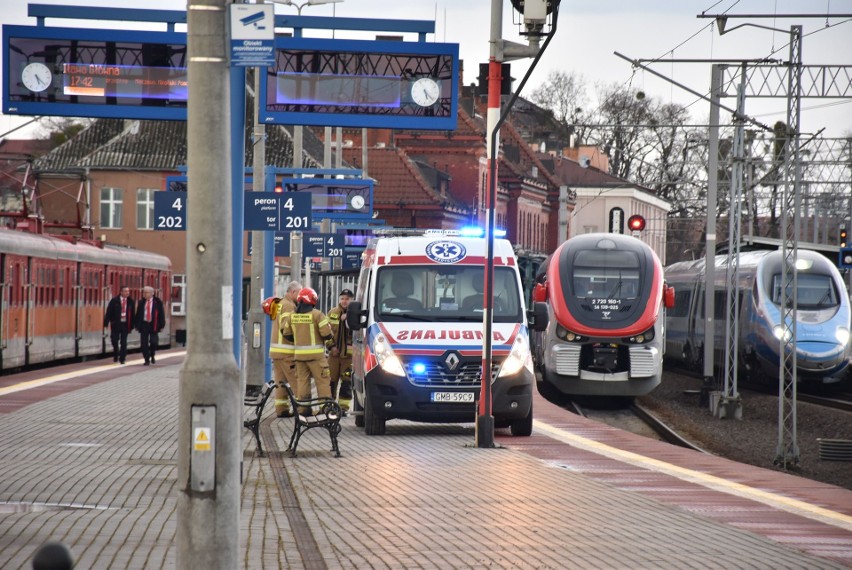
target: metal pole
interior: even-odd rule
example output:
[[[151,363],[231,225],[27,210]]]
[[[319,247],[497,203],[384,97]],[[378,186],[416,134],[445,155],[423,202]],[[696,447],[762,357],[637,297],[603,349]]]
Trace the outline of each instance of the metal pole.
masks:
[[[475,442],[477,447],[494,447],[494,419],[492,413],[491,371],[492,367],[492,339],[493,275],[494,219],[496,206],[497,164],[499,153],[499,135],[497,125],[500,116],[501,82],[501,63],[498,59],[500,42],[502,38],[502,0],[491,0],[491,19],[486,136],[487,143],[488,175],[487,179],[488,191],[486,195],[486,226],[485,237],[487,245],[487,257],[484,269],[483,316],[483,353],[481,373],[481,388],[475,428]]]
[[[234,286],[230,269],[233,256],[230,187],[221,181],[231,179],[231,149],[232,135],[227,114],[230,102],[230,85],[228,65],[227,0],[200,0],[187,8],[188,71],[190,88],[188,106],[188,141],[189,193],[194,196],[188,208],[187,253],[188,292],[187,301],[188,353],[180,373],[179,393],[177,539],[177,567],[202,570],[238,568],[242,562],[239,553],[240,462],[242,451],[240,443],[241,389],[239,373],[232,350]]]
[[[715,390],[714,369],[714,320],[715,304],[714,293],[715,271],[716,227],[718,184],[719,130],[721,83],[723,65],[713,64],[711,72],[711,106],[710,111],[708,185],[705,266],[705,309],[704,322],[703,383],[701,391],[701,403],[708,406],[711,391]]]
[[[291,232],[290,276],[292,281],[301,282],[301,258],[302,236],[301,232]],[[303,125],[295,125],[293,129],[293,151],[292,168],[297,169],[301,169],[303,165]]]
[[[242,340],[243,331],[242,323],[243,239],[243,222],[245,173],[245,145],[244,141],[245,119],[245,68],[237,67],[230,70],[230,90],[232,94],[230,109],[230,122],[232,135],[231,142],[231,180],[232,228],[231,241],[233,254],[231,263],[233,284],[235,288],[233,307],[233,349],[238,368],[241,364]]]
[[[276,291],[265,288],[264,271],[266,252],[266,231],[252,231],[251,270],[251,279],[249,285],[247,331],[248,343],[246,361],[246,394],[257,394],[264,383],[268,342],[267,319],[262,309],[263,298],[276,295]],[[260,78],[266,68],[254,67],[254,120],[252,142],[253,147],[252,192],[264,192],[266,188],[265,155],[265,145],[266,133],[265,126],[259,122]],[[258,0],[259,4],[264,0]]]

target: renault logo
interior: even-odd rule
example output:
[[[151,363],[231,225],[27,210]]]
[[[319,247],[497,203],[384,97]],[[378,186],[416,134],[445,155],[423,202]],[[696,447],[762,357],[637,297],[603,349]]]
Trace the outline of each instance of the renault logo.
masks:
[[[460,358],[458,356],[455,352],[451,352],[445,359],[444,362],[447,369],[451,371],[454,371],[460,362]]]

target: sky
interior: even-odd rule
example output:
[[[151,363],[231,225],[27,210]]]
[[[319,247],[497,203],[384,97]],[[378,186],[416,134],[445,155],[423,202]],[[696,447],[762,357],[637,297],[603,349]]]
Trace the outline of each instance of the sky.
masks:
[[[651,98],[688,105],[695,124],[705,124],[710,105],[684,90],[631,65],[613,54],[618,52],[632,59],[660,59],[650,67],[699,93],[708,93],[711,63],[679,63],[671,59],[755,59],[769,56],[786,59],[790,25],[803,25],[802,55],[805,65],[852,65],[852,0],[616,0],[590,1],[562,0],[556,34],[532,74],[522,94],[527,95],[553,71],[573,72],[582,76],[593,91],[595,85],[613,83],[642,90]],[[301,15],[371,18],[435,20],[436,33],[428,35],[427,41],[458,43],[465,70],[464,84],[474,83],[479,64],[488,60],[492,0],[345,0],[337,4],[305,6]],[[852,134],[852,99],[806,99],[802,100],[802,133],[814,133],[823,128],[822,137],[838,137]],[[187,4],[180,0],[42,0],[38,3],[183,10]],[[768,125],[785,118],[785,99],[751,99],[746,102],[746,113]],[[781,30],[777,32],[748,26],[720,36],[712,19],[697,19],[698,14],[759,14],[771,17],[729,20],[728,29],[740,23],[758,24]],[[164,25],[134,25],[122,22],[87,22],[47,19],[48,26],[165,30]],[[4,24],[35,25],[35,19],[27,17],[27,2],[20,0],[2,0]],[[502,39],[523,43],[510,0],[502,0],[503,12]],[[0,115],[0,136],[29,119],[25,117]],[[532,61],[528,59],[512,62],[512,76],[520,81]],[[334,37],[370,39],[375,35],[338,31]],[[37,136],[32,126],[9,135],[24,138]],[[294,14],[297,7],[280,5],[275,8],[277,14]],[[783,14],[812,14],[819,17],[782,18]],[[305,32],[306,37],[328,37],[322,32]],[[417,40],[412,34],[404,39]]]

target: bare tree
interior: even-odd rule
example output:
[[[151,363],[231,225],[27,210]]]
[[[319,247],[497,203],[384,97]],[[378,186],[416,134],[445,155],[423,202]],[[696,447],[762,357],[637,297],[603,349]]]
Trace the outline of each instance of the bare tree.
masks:
[[[587,125],[589,114],[586,108],[588,103],[587,88],[584,78],[572,72],[553,70],[548,75],[545,81],[531,93],[530,99],[536,104],[549,110],[565,130],[568,135],[574,134],[579,141],[584,141],[588,125]]]

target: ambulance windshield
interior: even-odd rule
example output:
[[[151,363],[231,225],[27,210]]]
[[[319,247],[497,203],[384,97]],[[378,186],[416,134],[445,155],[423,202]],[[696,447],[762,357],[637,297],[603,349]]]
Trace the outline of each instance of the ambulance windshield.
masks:
[[[385,266],[379,270],[377,284],[377,318],[387,321],[421,319],[431,321],[482,321],[483,310],[484,270],[482,266],[458,266],[444,267],[432,265]],[[519,322],[522,318],[519,288],[515,271],[508,267],[495,267],[493,305],[495,322]]]

